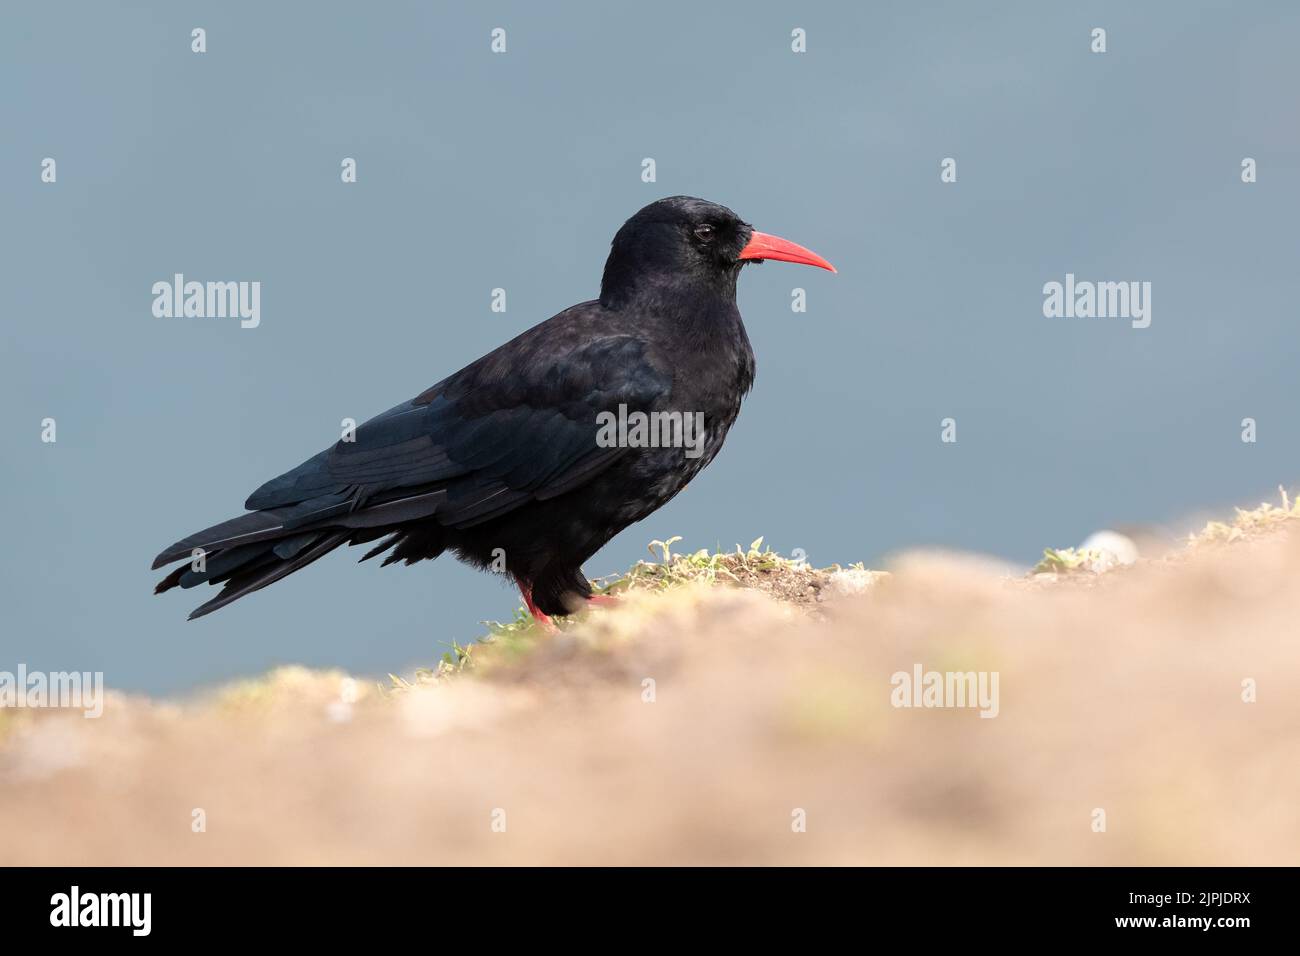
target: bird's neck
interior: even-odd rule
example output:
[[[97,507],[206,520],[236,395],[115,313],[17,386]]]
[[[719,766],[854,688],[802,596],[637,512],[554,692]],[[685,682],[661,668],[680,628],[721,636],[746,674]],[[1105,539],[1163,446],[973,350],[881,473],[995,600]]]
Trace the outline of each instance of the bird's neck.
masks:
[[[693,273],[688,272],[647,270],[620,272],[612,261],[603,278],[600,298],[601,306],[616,311],[629,311],[666,321],[684,332],[697,327],[726,327],[740,320],[736,302],[736,282],[739,269]]]
[[[642,272],[635,282],[612,289],[607,282],[602,289],[601,304],[608,310],[632,317],[638,333],[657,341],[679,357],[682,366],[679,371],[694,369],[698,374],[686,375],[714,388],[725,382],[728,392],[743,395],[752,387],[755,371],[754,354],[736,302],[736,273],[723,277],[723,281],[704,281],[678,273],[657,278],[654,272]]]

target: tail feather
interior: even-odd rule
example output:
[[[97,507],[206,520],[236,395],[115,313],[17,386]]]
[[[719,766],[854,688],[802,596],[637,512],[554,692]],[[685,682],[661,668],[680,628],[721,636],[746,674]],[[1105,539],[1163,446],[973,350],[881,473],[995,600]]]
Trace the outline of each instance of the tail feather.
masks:
[[[205,554],[201,570],[187,566],[178,583],[184,589],[188,589],[203,583],[216,580],[238,570],[252,561],[263,556],[271,551],[273,545],[267,542],[251,544],[214,552],[210,555]]]
[[[181,565],[171,572],[155,586],[154,594],[161,594],[177,586],[180,579],[189,568],[185,565]]]
[[[424,487],[386,494],[361,506],[353,489],[325,495],[286,507],[251,512],[220,523],[176,542],[155,558],[154,569],[201,554],[203,561],[182,563],[156,585],[155,594],[177,587],[188,589],[204,583],[225,585],[216,597],[197,608],[190,618],[202,617],[317,560],[344,542],[358,544],[389,536],[361,560],[398,546],[397,551],[385,564],[398,560],[412,561],[435,557],[442,552],[441,535],[433,529],[418,531],[400,525],[430,517],[446,502],[446,489]]]
[[[308,526],[325,522],[332,518],[346,513],[352,505],[352,499],[344,492],[305,501],[291,507],[246,513],[218,524],[180,540],[159,554],[152,563],[155,569],[190,555],[197,549],[208,553],[285,537],[287,532],[308,530]]]
[[[232,575],[217,596],[195,609],[189,616],[190,621],[204,616],[254,591],[262,588],[308,565],[344,543],[350,532],[344,530],[325,532],[317,535],[315,543],[299,551],[291,560],[277,558],[246,571]]]
[[[358,563],[366,561],[390,549],[402,539],[403,535],[400,531],[392,534],[373,548],[366,552],[359,561]],[[354,539],[353,543],[357,543]]]
[[[283,532],[283,521],[275,513],[267,511],[248,513],[218,524],[182,539],[161,552],[154,560],[152,566],[155,570],[175,561],[188,557],[197,550],[209,553],[217,550],[237,547],[279,537]]]
[[[207,578],[207,583],[212,585],[221,584],[232,579],[237,575],[243,576],[266,567],[281,563],[273,549],[268,547],[262,553],[238,566]]]

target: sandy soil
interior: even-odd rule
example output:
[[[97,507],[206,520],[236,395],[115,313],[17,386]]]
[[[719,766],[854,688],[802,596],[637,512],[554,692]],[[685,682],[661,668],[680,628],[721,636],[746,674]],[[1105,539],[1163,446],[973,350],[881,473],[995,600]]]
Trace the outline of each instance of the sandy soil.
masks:
[[[517,864],[679,863],[834,864],[1298,864],[1300,855],[1300,537],[1284,528],[1113,571],[1026,581],[999,577],[977,562],[932,555],[907,559],[861,594],[831,594],[813,615],[750,589],[688,589],[630,599],[523,653],[483,655],[472,671],[388,694],[346,675],[285,670],[256,683],[176,704],[112,695],[97,721],[59,711],[0,712],[0,863],[9,864]],[[986,720],[973,708],[893,707],[891,676],[922,670],[998,673],[998,716]],[[1255,681],[1257,700],[1243,701],[1243,682]]]

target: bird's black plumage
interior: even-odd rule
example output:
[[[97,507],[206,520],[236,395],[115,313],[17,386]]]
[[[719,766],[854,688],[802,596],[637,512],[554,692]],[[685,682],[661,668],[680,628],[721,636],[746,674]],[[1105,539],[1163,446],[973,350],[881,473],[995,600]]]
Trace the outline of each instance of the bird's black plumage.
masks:
[[[735,302],[736,280],[753,230],[725,207],[683,196],[648,205],[621,227],[612,244],[598,299],[576,305],[527,331],[412,399],[360,425],[352,441],[342,441],[259,488],[244,503],[250,512],[184,538],[158,555],[154,568],[184,560],[156,589],[222,583],[222,591],[190,615],[200,617],[303,567],[340,545],[380,541],[363,559],[388,551],[384,563],[435,558],[447,550],[480,567],[500,566],[516,578],[535,613],[567,614],[592,593],[580,566],[615,534],[667,503],[717,454],[754,379],[755,360]],[[597,415],[624,411],[702,413],[705,428],[699,455],[690,458],[682,447],[601,447]],[[200,570],[190,560],[197,549],[204,556]]]

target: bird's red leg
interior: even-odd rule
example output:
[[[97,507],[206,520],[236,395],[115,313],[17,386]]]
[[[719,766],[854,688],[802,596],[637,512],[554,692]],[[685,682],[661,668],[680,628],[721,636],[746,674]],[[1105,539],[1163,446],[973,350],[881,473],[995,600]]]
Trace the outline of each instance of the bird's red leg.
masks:
[[[533,600],[530,585],[522,579],[517,579],[517,583],[521,592],[525,605],[530,613],[540,626],[549,631],[553,631],[557,629],[551,618],[537,607]]]
[[[586,599],[589,605],[603,607],[617,607],[620,603],[620,598],[611,595],[601,594],[592,595]]]

